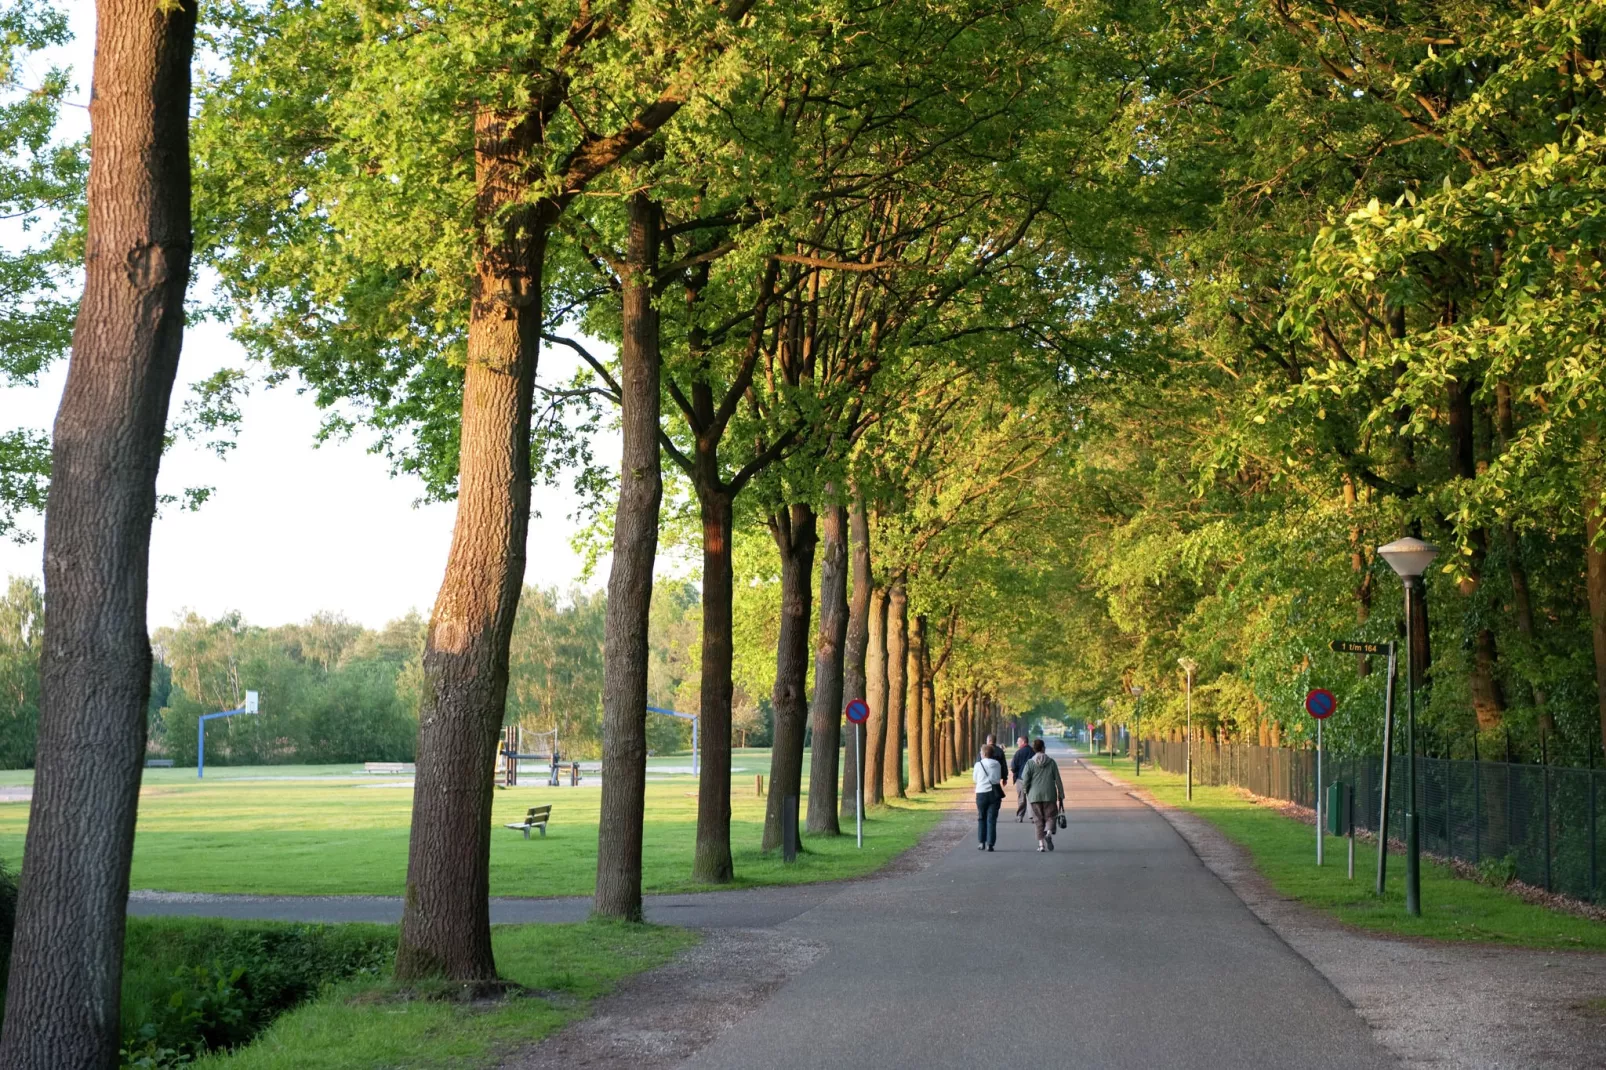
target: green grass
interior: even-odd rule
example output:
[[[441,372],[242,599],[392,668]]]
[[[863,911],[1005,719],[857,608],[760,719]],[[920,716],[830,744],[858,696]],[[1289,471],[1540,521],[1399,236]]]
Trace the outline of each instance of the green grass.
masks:
[[[1447,867],[1424,859],[1421,877],[1422,917],[1412,918],[1404,912],[1404,856],[1391,853],[1385,896],[1375,897],[1376,847],[1357,840],[1355,880],[1346,878],[1346,840],[1334,837],[1326,838],[1326,865],[1315,866],[1315,829],[1253,802],[1235,788],[1194,786],[1194,801],[1188,803],[1184,777],[1149,767],[1134,781],[1131,760],[1100,757],[1091,761],[1151,793],[1160,801],[1197,813],[1250,852],[1256,866],[1278,892],[1361,929],[1394,935],[1552,949],[1606,950],[1606,924],[1525,902],[1503,890],[1458,877]]]
[[[311,780],[214,779],[210,768],[205,782],[176,770],[149,771],[141,796],[132,872],[133,889],[264,894],[401,894],[405,875],[412,792],[386,778],[329,776]],[[803,856],[792,866],[760,851],[765,800],[755,796],[753,772],[768,772],[768,752],[738,751],[733,778],[732,839],[736,877],[734,887],[843,879],[870,873],[912,845],[964,794],[965,784],[877,809],[866,819],[864,850],[855,849],[850,823],[845,837],[805,837]],[[600,788],[519,787],[495,792],[490,886],[494,896],[587,896],[593,892]],[[696,778],[686,775],[648,782],[644,885],[649,893],[699,889],[689,878],[696,823]],[[28,809],[25,804],[0,804],[0,859],[21,859]],[[548,837],[529,840],[499,826],[520,819],[529,806],[548,803],[555,807]],[[331,767],[245,767],[260,775],[295,769],[295,775],[314,775]],[[653,759],[658,767],[686,764],[685,756]]]
[[[391,982],[358,982],[337,986],[318,1000],[282,1016],[251,1044],[230,1054],[208,1056],[193,1064],[198,1070],[346,1070],[353,1067],[470,1067],[495,1065],[512,1048],[534,1042],[588,1012],[588,1002],[611,991],[622,979],[665,962],[698,939],[689,930],[591,921],[580,925],[498,926],[492,932],[500,975],[526,987],[531,993],[498,1001],[466,1004],[445,999],[402,998]]]

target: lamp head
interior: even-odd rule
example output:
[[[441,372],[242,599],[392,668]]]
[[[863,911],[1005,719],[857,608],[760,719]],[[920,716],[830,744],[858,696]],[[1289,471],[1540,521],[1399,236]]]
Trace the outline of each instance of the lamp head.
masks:
[[[1130,688],[1130,694],[1136,697],[1140,697],[1143,693],[1143,687],[1139,685],[1135,685]]]
[[[1196,673],[1198,666],[1197,662],[1192,658],[1186,656],[1178,659],[1178,665],[1191,677]]]
[[[1416,538],[1407,536],[1380,547],[1376,550],[1400,577],[1407,580],[1418,578],[1424,574],[1438,554],[1439,549],[1432,544]]]

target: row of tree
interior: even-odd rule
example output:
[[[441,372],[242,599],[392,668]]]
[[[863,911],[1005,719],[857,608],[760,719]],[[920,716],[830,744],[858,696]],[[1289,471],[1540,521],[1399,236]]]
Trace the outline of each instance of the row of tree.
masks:
[[[353,0],[240,2],[212,11],[216,58],[189,121],[193,6],[102,3],[86,228],[86,285],[51,462],[38,776],[0,1063],[103,1066],[115,1051],[116,969],[149,676],[144,562],[193,239],[263,376],[305,383],[338,429],[367,424],[397,464],[458,504],[454,540],[420,659],[418,769],[398,976],[493,982],[487,896],[491,756],[510,701],[532,486],[571,465],[597,494],[612,555],[601,629],[603,800],[595,909],[638,919],[656,566],[661,535],[701,556],[696,695],[702,754],[694,877],[730,881],[730,767],[742,663],[738,555],[773,546],[772,802],[764,842],[779,843],[779,801],[800,791],[805,738],[812,733],[808,828],[829,836],[845,797],[836,759],[844,698],[869,699],[867,796],[921,792],[966,763],[979,735],[1045,694],[1123,713],[1137,684],[1165,726],[1181,716],[1180,656],[1196,658],[1205,725],[1242,736],[1298,734],[1297,693],[1314,682],[1342,688],[1346,711],[1372,710],[1380,673],[1324,651],[1330,637],[1398,633],[1374,545],[1416,531],[1447,548],[1418,608],[1430,624],[1413,650],[1443,734],[1514,733],[1582,749],[1606,731],[1606,563],[1600,542],[1602,108],[1604,13],[1593,3],[1350,6],[1278,0],[1105,4],[779,2],[371,5]],[[581,429],[616,418],[624,441],[618,473],[594,471]],[[251,372],[218,375],[191,422],[224,425]],[[589,373],[568,384],[537,380],[542,345],[574,351]],[[1376,723],[1361,711],[1341,731],[1372,746]],[[63,930],[81,937],[70,954],[47,946]],[[54,1007],[52,991],[96,996]]]

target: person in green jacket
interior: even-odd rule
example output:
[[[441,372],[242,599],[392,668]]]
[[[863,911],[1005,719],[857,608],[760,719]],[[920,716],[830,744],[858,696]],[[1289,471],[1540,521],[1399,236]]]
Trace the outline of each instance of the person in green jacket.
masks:
[[[1026,761],[1024,775],[1020,782],[1031,809],[1038,839],[1037,851],[1053,851],[1053,832],[1058,814],[1063,810],[1065,794],[1062,779],[1056,763],[1046,753],[1043,739],[1039,738],[1032,742],[1033,756]]]

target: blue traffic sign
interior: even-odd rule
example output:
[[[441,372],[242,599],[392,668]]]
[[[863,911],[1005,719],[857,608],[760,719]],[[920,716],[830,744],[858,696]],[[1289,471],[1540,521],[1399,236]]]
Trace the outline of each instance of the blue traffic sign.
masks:
[[[1331,691],[1318,688],[1310,691],[1307,695],[1305,701],[1305,706],[1310,715],[1318,720],[1326,718],[1332,714],[1336,708],[1336,697]]]
[[[870,711],[867,703],[864,699],[856,698],[848,702],[845,709],[846,719],[855,724],[861,724],[868,720]]]

